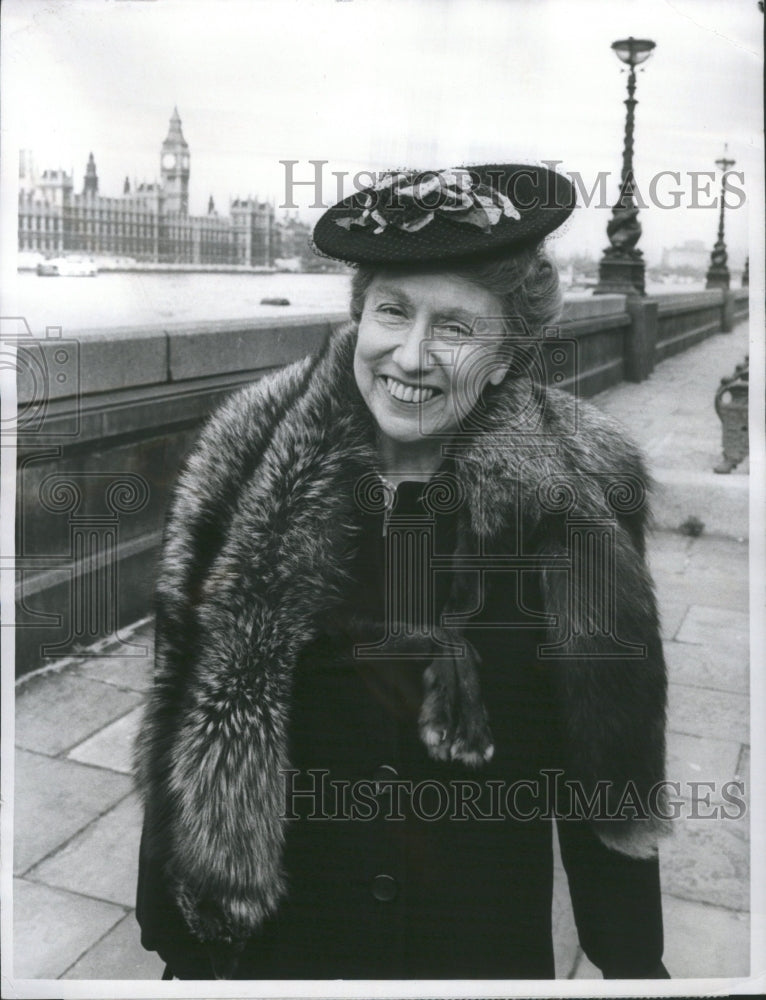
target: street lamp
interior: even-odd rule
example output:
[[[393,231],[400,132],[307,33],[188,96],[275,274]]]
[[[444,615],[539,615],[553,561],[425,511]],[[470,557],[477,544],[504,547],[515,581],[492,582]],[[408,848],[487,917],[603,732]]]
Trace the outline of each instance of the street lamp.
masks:
[[[599,266],[599,283],[595,290],[596,295],[617,292],[643,296],[645,292],[643,253],[635,247],[642,233],[634,192],[635,182],[633,171],[633,143],[636,100],[634,96],[636,88],[635,68],[648,59],[656,44],[651,40],[629,38],[612,43],[612,47],[619,59],[630,67],[627,88],[628,96],[624,103],[627,109],[620,190],[618,199],[612,210],[612,217],[607,225],[607,235],[611,244],[605,250]]]
[[[722,171],[721,194],[718,233],[717,240],[711,254],[711,263],[706,278],[706,288],[721,288],[728,289],[730,285],[730,274],[727,264],[728,256],[724,239],[724,223],[726,176],[727,171],[734,166],[736,161],[728,159],[726,155],[728,147],[725,143],[723,158],[715,161],[717,167]]]

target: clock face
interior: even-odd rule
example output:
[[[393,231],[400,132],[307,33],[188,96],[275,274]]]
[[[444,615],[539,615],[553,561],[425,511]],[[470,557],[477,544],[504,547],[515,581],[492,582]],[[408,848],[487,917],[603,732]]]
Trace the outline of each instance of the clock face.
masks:
[[[162,158],[162,166],[166,169],[171,169],[175,166],[176,162],[176,158],[174,154],[170,153],[166,153]]]

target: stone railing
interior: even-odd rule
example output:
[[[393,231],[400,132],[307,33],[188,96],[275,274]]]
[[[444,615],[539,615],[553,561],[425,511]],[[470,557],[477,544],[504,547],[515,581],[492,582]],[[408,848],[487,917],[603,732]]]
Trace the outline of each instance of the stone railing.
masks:
[[[288,320],[248,321],[83,332],[69,339],[50,335],[44,340],[17,336],[18,401],[17,558],[17,672],[25,672],[103,637],[116,635],[119,627],[150,612],[154,574],[167,501],[180,464],[205,418],[232,390],[318,349],[343,316],[303,316]]]
[[[655,356],[656,362],[686,349],[715,332],[730,332],[737,318],[747,315],[748,307],[748,289],[741,289],[727,293],[718,289],[693,293],[656,296],[658,307],[657,334]]]
[[[180,464],[208,413],[232,390],[317,349],[346,316],[332,315],[83,332],[65,340],[49,329],[46,339],[33,338],[23,328],[2,339],[16,341],[18,370],[17,605],[17,673],[25,673],[53,659],[68,655],[101,638],[120,638],[119,628],[149,613],[166,504]],[[531,349],[542,379],[587,397],[625,379],[639,381],[649,376],[655,361],[684,349],[708,335],[729,328],[748,308],[742,293],[716,291],[635,300],[619,295],[569,297],[561,323]],[[118,650],[119,655],[142,655],[127,641]]]

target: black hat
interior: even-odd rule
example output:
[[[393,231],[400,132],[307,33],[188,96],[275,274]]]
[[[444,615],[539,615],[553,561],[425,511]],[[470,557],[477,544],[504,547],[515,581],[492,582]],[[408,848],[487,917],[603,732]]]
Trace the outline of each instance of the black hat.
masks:
[[[376,184],[348,197],[324,213],[315,226],[312,239],[317,253],[351,263],[375,264],[430,263],[461,258],[487,257],[537,244],[566,220],[576,204],[574,185],[564,176],[541,166],[518,164],[492,164],[435,171],[393,171],[383,174]]]

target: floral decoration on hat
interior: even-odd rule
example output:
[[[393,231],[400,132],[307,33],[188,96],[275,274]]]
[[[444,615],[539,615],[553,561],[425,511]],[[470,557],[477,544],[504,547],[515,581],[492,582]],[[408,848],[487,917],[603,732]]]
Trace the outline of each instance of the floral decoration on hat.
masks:
[[[353,225],[372,230],[373,234],[381,234],[390,226],[408,233],[416,232],[431,223],[439,212],[453,222],[474,226],[487,233],[504,217],[519,220],[521,215],[509,198],[494,187],[479,183],[469,170],[449,170],[419,174],[398,171],[386,172],[376,185],[359,195],[361,203],[349,210],[353,213],[333,220],[337,225],[349,231]]]

